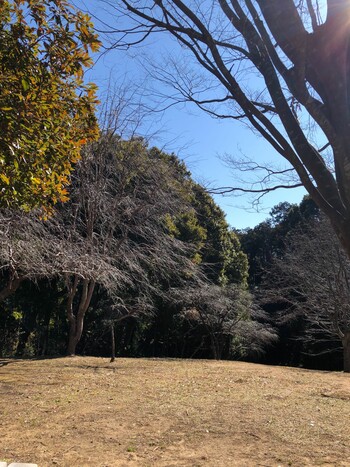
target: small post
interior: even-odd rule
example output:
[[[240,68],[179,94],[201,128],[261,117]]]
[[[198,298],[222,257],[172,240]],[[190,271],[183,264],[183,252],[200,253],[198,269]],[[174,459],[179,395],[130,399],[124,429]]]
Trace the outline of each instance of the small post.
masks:
[[[115,335],[114,322],[115,321],[111,320],[110,328],[111,332],[111,359],[110,361],[111,363],[115,361]]]

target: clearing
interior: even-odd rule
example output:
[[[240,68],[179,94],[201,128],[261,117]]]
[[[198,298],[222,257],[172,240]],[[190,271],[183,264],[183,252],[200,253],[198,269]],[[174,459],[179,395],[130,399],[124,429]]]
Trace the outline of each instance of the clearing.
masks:
[[[117,359],[112,365],[107,359],[87,357],[67,358],[40,360],[0,360],[0,461],[37,463],[40,467],[49,466],[70,467],[157,466],[161,467],[182,466],[248,467],[253,466],[350,466],[350,374],[324,372],[223,361],[146,359]]]

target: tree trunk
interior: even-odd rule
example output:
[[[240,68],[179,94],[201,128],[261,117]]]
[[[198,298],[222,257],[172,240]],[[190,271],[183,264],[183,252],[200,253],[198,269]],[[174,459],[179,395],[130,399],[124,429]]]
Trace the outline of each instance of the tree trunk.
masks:
[[[343,352],[343,366],[344,372],[350,373],[350,331],[347,331],[344,335],[343,340],[342,338]]]
[[[74,356],[76,352],[76,347],[80,339],[81,335],[79,336],[77,333],[77,318],[74,317],[74,322],[70,321],[69,332],[69,340],[67,350],[67,354],[70,356]],[[83,327],[83,323],[81,323],[80,326]]]
[[[110,362],[114,362],[115,360],[115,355],[116,357],[115,350],[115,333],[114,322],[112,321],[110,326],[111,332],[111,358]]]
[[[76,353],[76,347],[80,340],[82,335],[84,323],[84,318],[89,304],[85,307],[81,307],[79,304],[79,310],[73,321],[70,321],[69,336],[69,340],[68,345],[67,352],[69,356],[74,356]]]
[[[73,304],[74,297],[77,291],[79,279],[75,279],[72,288],[70,286],[67,304],[67,316],[69,323],[69,340],[67,350],[67,354],[70,356],[74,356],[76,352],[76,347],[79,342],[82,335],[85,315],[90,304],[95,285],[95,280],[83,279],[82,291],[77,313],[74,313]]]
[[[222,347],[220,344],[219,340],[216,336],[212,335],[211,336],[211,345],[213,358],[216,360],[221,360],[222,356]]]

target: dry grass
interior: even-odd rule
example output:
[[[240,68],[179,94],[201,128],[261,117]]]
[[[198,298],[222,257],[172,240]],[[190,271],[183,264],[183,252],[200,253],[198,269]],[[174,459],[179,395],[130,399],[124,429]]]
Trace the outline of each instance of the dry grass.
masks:
[[[350,466],[350,376],[340,373],[331,373],[230,362],[146,359],[119,359],[111,365],[106,359],[77,357],[46,360],[0,360],[0,410],[1,418],[0,461],[36,462],[40,466],[173,466]]]

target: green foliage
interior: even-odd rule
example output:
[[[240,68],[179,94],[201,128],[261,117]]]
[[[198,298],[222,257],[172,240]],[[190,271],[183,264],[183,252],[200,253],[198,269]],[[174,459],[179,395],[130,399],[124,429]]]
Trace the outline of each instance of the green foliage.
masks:
[[[201,264],[202,258],[200,252],[204,246],[207,237],[206,230],[204,227],[200,225],[195,211],[192,209],[188,211],[177,215],[176,218],[167,215],[166,224],[170,234],[184,242],[192,243],[195,247],[195,251],[192,258],[193,262],[197,264]]]
[[[67,332],[67,325],[63,316],[65,303],[71,317],[77,316],[86,283],[91,287],[91,302],[85,310],[87,321],[87,332],[79,346],[79,351],[85,350],[97,354],[108,354],[110,350],[110,324],[114,323],[117,333],[117,354],[192,356],[207,334],[203,326],[195,330],[179,317],[179,306],[167,300],[171,287],[184,292],[189,285],[195,287],[205,275],[207,282],[215,281],[218,304],[224,297],[228,286],[232,283],[245,289],[247,273],[247,260],[241,250],[238,237],[228,226],[224,214],[205,190],[193,181],[185,165],[174,155],[169,155],[155,148],[149,149],[143,138],[134,138],[126,141],[108,131],[98,141],[86,146],[72,176],[68,202],[56,204],[55,214],[43,222],[35,216],[20,212],[24,219],[36,217],[25,231],[34,230],[29,243],[40,262],[29,272],[23,269],[23,275],[40,283],[40,292],[28,279],[9,300],[20,314],[17,325],[12,317],[14,328],[12,346],[20,355],[60,351]],[[44,249],[44,254],[39,256],[35,241],[43,238],[47,231],[53,248]],[[20,256],[29,258],[28,250],[19,256],[17,244],[12,242],[18,258],[17,273],[22,260]],[[39,270],[51,258],[52,263],[47,269]],[[210,356],[204,345],[202,356]],[[9,229],[14,235],[19,227],[14,224],[14,229]],[[68,306],[67,295],[71,296],[72,304]],[[240,313],[236,305],[232,313]],[[9,269],[8,260],[3,270]],[[45,295],[52,296],[52,303]],[[44,239],[45,247],[50,242]],[[7,277],[4,272],[4,286]]]
[[[167,215],[165,221],[169,234],[186,243],[191,243],[194,247],[192,261],[197,264],[201,264],[207,278],[217,284],[224,285],[235,283],[246,285],[248,277],[248,259],[241,249],[239,238],[235,232],[231,230],[225,219],[225,214],[202,186],[194,182],[185,164],[175,154],[167,154],[153,147],[149,152],[152,157],[158,158],[174,169],[175,177],[173,181],[173,187],[183,198],[183,208],[174,216]]]
[[[177,238],[185,242],[191,243],[196,247],[192,258],[194,262],[201,265],[207,278],[217,284],[224,285],[231,283],[239,283],[246,286],[248,275],[248,263],[246,255],[241,250],[239,238],[230,228],[225,219],[225,214],[214,201],[204,188],[191,180],[186,180],[187,197],[189,204],[186,210],[172,217],[167,217],[166,222],[170,233]]]
[[[258,286],[262,279],[264,272],[274,259],[282,257],[285,251],[286,242],[289,236],[292,236],[295,229],[305,227],[311,220],[319,218],[320,212],[316,205],[309,196],[305,196],[300,205],[283,202],[273,207],[270,213],[270,217],[255,227],[247,230],[240,233],[240,239],[243,250],[247,256],[249,261],[249,284],[252,286]]]
[[[83,69],[92,63],[89,53],[98,49],[99,44],[89,17],[73,7],[65,0],[7,0],[0,3],[0,206],[29,210],[39,205],[48,208],[59,200],[65,201],[67,193],[65,188],[74,163],[79,159],[81,147],[85,142],[96,138],[98,131],[94,111],[96,102],[94,85],[83,85]]]
[[[29,281],[24,282],[18,292],[1,303],[0,312],[0,356],[27,356],[46,355],[62,353],[64,349],[66,329],[64,316],[63,297],[59,281],[50,282],[45,280],[40,280],[35,284]]]

